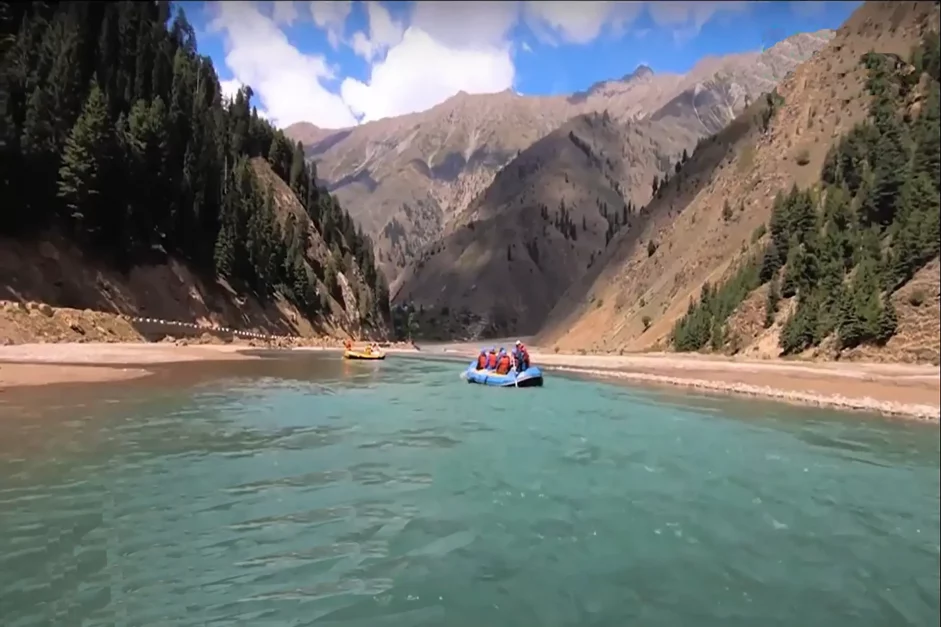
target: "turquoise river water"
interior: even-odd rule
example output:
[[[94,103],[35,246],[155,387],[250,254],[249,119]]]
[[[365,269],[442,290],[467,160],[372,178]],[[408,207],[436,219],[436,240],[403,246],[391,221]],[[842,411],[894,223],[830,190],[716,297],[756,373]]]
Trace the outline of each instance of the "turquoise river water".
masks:
[[[939,620],[939,431],[937,426],[615,386],[552,376],[543,389],[497,389],[468,385],[459,379],[460,364],[392,358],[382,363],[348,363],[317,356],[164,387],[129,384],[96,388],[97,400],[80,401],[70,392],[46,392],[46,410],[8,400],[0,409],[0,623],[5,627],[47,626],[280,625],[501,627],[728,626],[862,627],[938,626]]]

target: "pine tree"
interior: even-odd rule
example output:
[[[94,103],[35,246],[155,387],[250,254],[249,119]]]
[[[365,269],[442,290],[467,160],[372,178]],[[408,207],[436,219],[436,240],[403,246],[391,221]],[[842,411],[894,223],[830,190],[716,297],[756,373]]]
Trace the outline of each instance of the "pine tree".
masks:
[[[236,237],[233,225],[224,222],[218,233],[214,249],[214,269],[216,274],[221,277],[228,278],[234,275],[236,264]]]
[[[781,295],[785,298],[791,298],[796,294],[800,286],[800,280],[801,268],[803,264],[803,252],[798,244],[796,236],[792,239],[781,285]]]
[[[892,301],[887,299],[878,316],[875,327],[874,340],[878,343],[884,345],[895,335],[898,325],[897,313]]]
[[[337,275],[338,270],[336,261],[334,255],[330,254],[325,265],[323,281],[327,290],[327,294],[333,297],[339,301],[343,299],[337,298],[339,290],[339,283]]]
[[[797,308],[793,315],[789,318],[782,329],[780,346],[787,355],[805,350],[816,343],[818,335],[819,304],[812,295],[800,295]]]
[[[889,295],[941,250],[941,226],[939,100],[938,81],[928,80],[927,95],[914,122],[901,113],[910,109],[915,86],[925,79],[917,71],[938,65],[938,40],[936,32],[912,57],[917,75],[909,76],[889,56],[872,53],[863,56],[870,73],[867,85],[873,96],[869,120],[857,125],[827,152],[821,175],[825,188],[793,189],[775,198],[769,229],[771,238],[752,268],[747,263],[719,286],[703,295],[674,326],[673,341],[677,350],[697,350],[710,341],[717,348],[716,334],[725,318],[755,285],[768,282],[765,325],[770,326],[778,301],[778,280],[782,297],[797,296],[796,308],[783,327],[779,342],[784,353],[798,352],[817,344],[834,331],[843,349],[866,343],[885,344],[897,331],[899,320]],[[768,99],[769,111],[776,104],[773,95]]]
[[[771,280],[777,273],[781,266],[781,259],[775,244],[772,240],[764,249],[762,257],[759,276],[761,283],[765,283]]]
[[[891,291],[895,289],[911,278],[918,269],[938,254],[941,225],[941,200],[933,183],[926,174],[918,173],[910,177],[903,190],[900,201],[900,212],[895,227],[891,250],[892,255],[885,286]]]
[[[103,198],[103,188],[109,165],[109,151],[112,145],[106,102],[103,94],[96,83],[92,88],[79,116],[66,142],[59,174],[58,193],[73,220],[79,223],[84,222],[93,229],[100,228],[104,209],[101,205]]]
[[[856,303],[855,295],[851,289],[843,291],[843,296],[840,303],[840,309],[838,321],[838,338],[842,348],[850,348],[859,344],[862,340],[864,336],[864,321],[860,318]]]
[[[897,210],[897,203],[904,181],[908,156],[904,143],[903,130],[897,117],[894,113],[885,117],[879,130],[880,134],[875,148],[876,162],[873,169],[873,181],[862,205],[863,219],[866,224],[885,226],[891,223]]]
[[[52,121],[51,97],[44,86],[37,85],[32,91],[27,102],[20,143],[23,159],[24,157],[23,171],[32,173],[32,182],[38,192],[27,201],[30,210],[39,213],[47,213],[47,200],[46,193],[55,181],[54,168],[56,162],[57,149]]]
[[[308,181],[306,179],[307,170],[303,145],[299,140],[295,145],[292,155],[290,167],[289,184],[291,188],[300,199],[306,198]]]
[[[780,292],[777,279],[772,279],[769,285],[766,299],[765,312],[764,327],[767,328],[771,327],[774,322],[775,316],[777,312],[780,299]]]
[[[926,100],[923,104],[923,108],[915,126],[916,147],[914,157],[914,172],[920,174],[924,174],[935,183],[935,190],[941,190],[941,144],[941,85],[937,82],[931,82]]]
[[[82,75],[79,55],[81,51],[79,25],[81,7],[76,4],[57,15],[43,41],[42,54],[52,61],[46,81],[49,97],[49,107],[50,121],[55,142],[58,147],[63,147],[82,106]]]
[[[154,106],[143,100],[138,100],[131,109],[122,142],[126,150],[124,165],[126,172],[137,184],[130,190],[129,221],[135,241],[150,243],[159,225],[161,233],[166,228],[166,218],[160,207],[166,208],[161,188],[165,176],[167,153],[167,140],[161,105]]]

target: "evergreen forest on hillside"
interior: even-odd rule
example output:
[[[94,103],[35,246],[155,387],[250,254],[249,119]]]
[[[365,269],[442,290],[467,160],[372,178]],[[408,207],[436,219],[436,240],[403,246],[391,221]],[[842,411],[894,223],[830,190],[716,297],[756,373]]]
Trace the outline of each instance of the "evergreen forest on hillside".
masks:
[[[185,259],[194,269],[223,277],[264,297],[280,291],[310,317],[327,312],[327,294],[317,294],[317,277],[342,305],[336,273],[358,277],[360,313],[368,319],[389,319],[388,289],[375,264],[372,244],[330,194],[317,186],[315,165],[305,163],[302,144],[293,144],[251,107],[252,90],[246,86],[230,100],[224,97],[211,59],[198,53],[194,32],[181,9],[171,20],[170,2],[46,2],[0,3],[0,213],[0,236],[39,237],[50,230],[65,233],[87,252],[123,270],[170,255]],[[248,161],[256,157],[266,158],[274,172],[291,187],[307,215],[278,220],[271,190],[265,187]],[[323,264],[307,254],[310,224],[319,231],[331,252]]]
[[[930,32],[906,61],[895,56],[869,52],[861,60],[868,71],[867,87],[872,96],[869,119],[855,127],[830,149],[824,161],[820,186],[802,191],[796,187],[776,198],[768,230],[770,237],[761,251],[748,257],[732,277],[717,287],[705,284],[698,302],[691,302],[685,316],[677,322],[671,335],[677,351],[693,351],[708,347],[720,351],[730,340],[726,320],[753,290],[768,283],[765,327],[771,327],[781,299],[796,297],[797,307],[783,325],[779,343],[783,354],[797,353],[819,344],[834,333],[841,350],[864,344],[882,345],[897,333],[898,319],[889,296],[939,253],[941,242],[941,77],[938,32]],[[914,102],[918,102],[917,114],[909,113]]]

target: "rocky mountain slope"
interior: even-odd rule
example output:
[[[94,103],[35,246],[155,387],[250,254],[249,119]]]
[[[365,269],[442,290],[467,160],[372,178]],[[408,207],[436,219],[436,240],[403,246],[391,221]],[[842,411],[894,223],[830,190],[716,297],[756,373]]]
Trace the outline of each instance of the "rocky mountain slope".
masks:
[[[573,284],[559,302],[538,340],[564,349],[619,351],[671,346],[679,350],[713,349],[762,356],[796,354],[938,361],[938,289],[938,225],[938,4],[931,2],[900,3],[868,2],[855,12],[825,49],[795,70],[766,102],[760,102],[696,151],[671,184],[616,239],[593,268]]]
[[[252,111],[250,88],[241,89],[230,101],[224,98],[210,58],[198,54],[193,30],[181,9],[172,20],[170,2],[11,4],[0,20],[0,120],[0,300],[128,314],[278,334],[386,334],[389,327],[388,291],[375,266],[371,244],[332,195],[316,185],[301,148]]]
[[[381,120],[350,129],[329,132],[309,124],[296,124],[284,131],[293,139],[303,141],[309,156],[316,161],[319,175],[375,241],[378,261],[391,279],[487,188],[498,171],[520,153],[576,115],[607,112],[612,122],[621,123],[649,116],[684,92],[690,92],[687,102],[675,101],[675,107],[684,108],[702,92],[713,93],[709,83],[716,81],[729,85],[730,92],[722,97],[732,106],[739,106],[746,95],[768,90],[799,62],[821,47],[833,34],[829,31],[794,36],[765,52],[704,59],[685,75],[657,74],[643,66],[621,79],[598,83],[586,91],[566,96],[542,97],[521,96],[510,91],[486,95],[470,95],[462,93],[425,112]],[[715,121],[703,119],[708,129]]]
[[[700,63],[717,73],[686,88],[646,118],[621,122],[604,113],[577,116],[532,145],[498,172],[491,186],[449,225],[442,236],[402,273],[391,289],[395,300],[456,311],[467,310],[483,318],[493,333],[535,333],[569,285],[600,259],[607,245],[648,201],[659,183],[675,176],[699,141],[721,130],[744,108],[775,85],[764,77],[782,75],[827,42],[830,33],[793,38],[757,55]],[[768,69],[768,74],[762,75],[756,68]]]
[[[179,260],[170,258],[161,262],[137,265],[126,272],[121,272],[84,251],[68,238],[51,234],[39,239],[19,240],[0,238],[0,299],[21,303],[38,302],[60,307],[195,323],[200,326],[219,327],[305,337],[334,336],[388,336],[389,330],[384,323],[369,324],[360,312],[372,306],[371,291],[364,288],[363,276],[359,270],[339,269],[331,278],[325,269],[334,262],[330,248],[310,220],[294,193],[264,159],[256,158],[251,161],[251,168],[259,183],[272,196],[272,206],[280,226],[306,232],[307,247],[304,262],[316,292],[322,296],[317,316],[303,310],[279,291],[264,299],[244,290],[236,289],[227,279],[217,279],[194,270]],[[4,339],[16,341],[36,341],[36,337],[12,335]],[[110,337],[104,335],[95,341],[108,341]]]

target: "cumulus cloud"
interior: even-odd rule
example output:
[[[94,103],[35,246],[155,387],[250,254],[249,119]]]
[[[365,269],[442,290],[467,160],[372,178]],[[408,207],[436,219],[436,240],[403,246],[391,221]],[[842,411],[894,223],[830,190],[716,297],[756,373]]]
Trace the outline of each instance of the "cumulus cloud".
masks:
[[[326,31],[329,43],[336,49],[343,37],[345,24],[353,6],[351,0],[318,0],[309,2],[311,15],[315,24]]]
[[[448,1],[436,1],[416,3],[411,19],[411,25],[423,31],[439,42],[446,43],[449,48],[463,49],[492,48],[506,45],[511,30],[517,22],[520,15],[519,3],[487,0],[475,1],[458,0]]]
[[[404,29],[403,25],[393,19],[388,10],[375,0],[366,3],[368,26],[368,35],[360,30],[354,33],[351,43],[354,52],[368,61],[372,61],[374,57],[384,53],[390,47],[399,43],[402,39]]]
[[[551,1],[526,1],[524,10],[527,23],[541,41],[556,46],[560,37],[563,42],[578,44],[586,44],[597,38],[606,26],[616,31],[630,25],[642,11],[644,3],[638,2],[585,1],[579,2]]]
[[[408,28],[404,30],[378,2],[368,4],[369,36],[361,33],[354,35],[353,46],[357,53],[373,62],[368,80],[364,82],[351,78],[345,79],[340,87],[343,99],[364,122],[427,109],[462,91],[469,93],[493,93],[512,88],[515,76],[511,45],[508,35],[518,18],[518,5],[512,2],[432,2],[415,3]]]
[[[420,28],[410,27],[404,34],[401,43],[390,49],[385,59],[373,66],[368,84],[349,77],[342,82],[341,91],[344,100],[365,122],[427,109],[462,91],[469,93],[492,93],[511,88],[516,73],[508,48],[455,49],[443,45]]]
[[[242,83],[251,85],[267,115],[281,127],[304,119],[324,128],[337,128],[430,108],[458,93],[493,93],[513,88],[516,77],[513,54],[533,51],[518,35],[524,26],[543,43],[584,45],[604,34],[623,34],[645,9],[655,25],[671,29],[679,42],[696,34],[717,12],[741,11],[746,2],[667,2],[465,1],[423,1],[412,4],[407,15],[397,17],[376,0],[364,3],[365,24],[347,38],[347,28],[352,9],[350,0],[318,0],[299,13],[297,2],[273,2],[264,13],[253,3],[212,2],[215,15],[212,26],[224,35],[227,65],[235,77],[224,86],[232,94]],[[279,27],[306,19],[322,31],[334,50],[343,45],[370,64],[367,78],[339,77],[324,56],[303,54],[292,45]],[[338,94],[326,89],[322,82],[342,78]]]
[[[311,121],[326,128],[338,128],[354,125],[356,120],[340,96],[332,93],[323,87],[320,80],[333,78],[333,74],[324,57],[316,55],[305,55],[294,47],[272,19],[263,15],[252,2],[220,2],[213,5],[214,17],[210,25],[211,30],[222,33],[226,51],[225,62],[238,83],[250,85],[260,101],[262,110],[278,125],[285,126],[301,121]]]
[[[649,3],[648,12],[653,22],[659,26],[672,28],[674,41],[679,45],[686,42],[698,35],[704,25],[712,19],[717,13],[743,13],[749,9],[749,2],[741,1],[722,1],[718,2],[702,1],[663,1]]]
[[[298,13],[294,2],[290,0],[277,0],[272,3],[272,18],[275,23],[291,26],[298,18]]]
[[[664,1],[650,3],[648,7],[649,15],[656,24],[662,26],[690,26],[700,29],[716,14],[720,12],[741,12],[748,9],[748,2],[740,1],[723,1],[719,2],[701,1]]]

